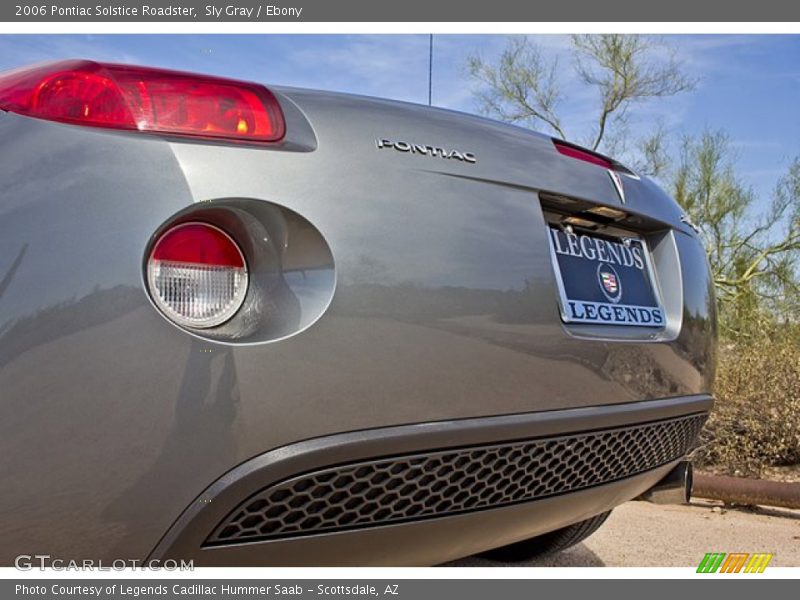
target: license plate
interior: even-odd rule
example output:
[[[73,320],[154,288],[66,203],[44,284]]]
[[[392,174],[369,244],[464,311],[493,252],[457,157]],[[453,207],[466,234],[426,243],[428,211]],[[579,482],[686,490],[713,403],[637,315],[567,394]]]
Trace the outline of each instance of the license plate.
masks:
[[[568,232],[549,226],[550,249],[560,297],[560,309],[562,320],[568,323],[587,323],[591,324],[664,328],[665,316],[654,282],[647,246],[641,238],[635,236],[622,238]]]

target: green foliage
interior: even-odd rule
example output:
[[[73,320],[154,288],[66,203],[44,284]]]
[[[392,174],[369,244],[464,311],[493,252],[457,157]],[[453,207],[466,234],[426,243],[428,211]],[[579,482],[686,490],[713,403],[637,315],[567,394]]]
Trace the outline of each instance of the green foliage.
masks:
[[[677,167],[669,178],[672,194],[699,228],[706,247],[720,306],[721,328],[724,337],[734,340],[748,337],[777,321],[796,322],[800,315],[798,301],[800,282],[795,264],[800,255],[800,159],[796,159],[777,184],[772,200],[760,199],[736,176],[735,157],[731,151],[728,137],[722,132],[705,131],[696,137],[684,137]]]

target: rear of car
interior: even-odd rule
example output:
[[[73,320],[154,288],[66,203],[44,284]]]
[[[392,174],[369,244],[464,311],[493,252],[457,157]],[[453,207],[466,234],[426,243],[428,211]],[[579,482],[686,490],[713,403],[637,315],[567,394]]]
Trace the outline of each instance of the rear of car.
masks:
[[[651,181],[606,157],[518,128],[451,111],[349,95],[248,84],[161,71],[70,62],[0,78],[0,473],[11,484],[0,500],[0,564],[12,564],[18,554],[44,553],[68,559],[192,559],[197,564],[434,564],[532,538],[599,515],[657,485],[690,450],[712,404],[716,332],[713,291],[703,247],[678,205]]]

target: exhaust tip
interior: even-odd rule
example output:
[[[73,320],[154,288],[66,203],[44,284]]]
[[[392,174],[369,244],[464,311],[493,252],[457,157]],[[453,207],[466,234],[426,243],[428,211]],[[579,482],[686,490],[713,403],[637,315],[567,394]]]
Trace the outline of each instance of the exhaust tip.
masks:
[[[663,478],[655,485],[650,489],[640,496],[640,499],[657,504],[688,504],[691,498],[693,483],[693,469],[691,461],[681,461]]]

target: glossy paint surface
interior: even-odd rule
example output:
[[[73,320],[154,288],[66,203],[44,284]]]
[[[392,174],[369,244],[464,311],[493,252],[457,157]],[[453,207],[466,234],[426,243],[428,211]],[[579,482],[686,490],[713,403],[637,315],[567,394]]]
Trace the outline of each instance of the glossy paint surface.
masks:
[[[680,220],[680,209],[651,182],[625,177],[626,207],[671,227],[681,272],[663,275],[662,294],[675,296],[675,334],[658,342],[642,333],[571,331],[561,323],[539,192],[546,191],[618,207],[621,202],[605,169],[558,154],[549,138],[477,118],[424,107],[298,90],[275,90],[288,118],[286,143],[268,149],[167,141],[134,134],[90,130],[0,113],[0,477],[7,492],[0,497],[0,564],[9,565],[17,554],[38,552],[75,559],[145,557],[200,491],[247,459],[300,440],[376,427],[611,404],[708,392],[713,378],[715,339],[712,286],[700,243]],[[297,322],[313,323],[298,333],[272,341],[240,345],[204,339],[168,323],[151,305],[143,282],[142,261],[153,234],[177,213],[234,199],[271,203],[300,215],[322,235],[333,257],[336,289],[322,317],[302,320],[303,303],[293,303]],[[475,153],[476,164],[377,147],[376,139],[399,140]]]

